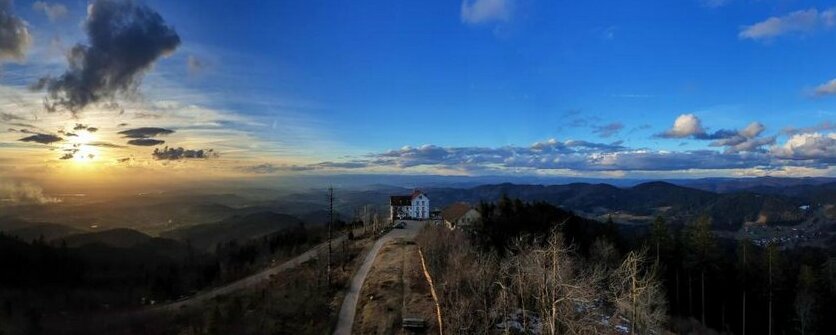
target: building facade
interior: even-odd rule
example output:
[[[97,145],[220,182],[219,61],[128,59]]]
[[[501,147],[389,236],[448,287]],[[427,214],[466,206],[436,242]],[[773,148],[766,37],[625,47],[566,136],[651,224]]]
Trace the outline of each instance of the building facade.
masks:
[[[390,220],[407,219],[425,220],[430,218],[430,200],[427,195],[420,191],[416,190],[411,195],[403,196],[390,196]]]

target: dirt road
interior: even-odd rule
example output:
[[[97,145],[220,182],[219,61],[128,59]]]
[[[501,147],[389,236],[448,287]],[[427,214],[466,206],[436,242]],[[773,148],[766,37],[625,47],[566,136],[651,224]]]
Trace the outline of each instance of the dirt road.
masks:
[[[320,250],[327,248],[327,241],[307,251],[300,255],[280,264],[266,269],[223,286],[199,293],[186,299],[167,304],[156,306],[147,311],[173,311],[192,304],[200,304],[219,296],[225,295],[247,287],[261,283],[270,279],[270,277],[278,274],[284,271],[294,268],[303,263],[317,256]],[[336,238],[332,241],[333,245],[339,245],[345,239],[345,235]]]
[[[377,255],[383,245],[387,242],[397,238],[412,238],[418,233],[425,223],[416,221],[408,221],[405,229],[394,229],[386,235],[382,237],[374,244],[372,248],[366,256],[360,268],[352,279],[339,313],[338,322],[334,332],[335,335],[347,335],[351,334],[355,317],[359,293]]]

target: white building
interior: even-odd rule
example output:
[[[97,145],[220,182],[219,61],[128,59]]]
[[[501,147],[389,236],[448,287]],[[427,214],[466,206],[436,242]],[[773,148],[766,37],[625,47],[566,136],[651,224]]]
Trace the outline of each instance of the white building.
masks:
[[[411,195],[405,196],[390,196],[390,219],[394,220],[401,219],[415,219],[422,220],[429,219],[430,215],[430,207],[429,198],[423,192],[416,190]]]

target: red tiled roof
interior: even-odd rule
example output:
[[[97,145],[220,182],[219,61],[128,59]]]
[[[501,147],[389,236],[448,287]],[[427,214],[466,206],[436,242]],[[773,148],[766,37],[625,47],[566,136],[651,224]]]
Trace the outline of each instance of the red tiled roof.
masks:
[[[448,221],[453,222],[457,220],[467,213],[471,208],[469,204],[458,202],[460,203],[455,203],[449,206],[442,211],[441,215],[444,220]]]
[[[419,190],[414,190],[412,194],[411,195],[411,199],[413,199],[424,193]]]
[[[393,206],[411,206],[411,196],[391,196],[390,199],[390,205]]]

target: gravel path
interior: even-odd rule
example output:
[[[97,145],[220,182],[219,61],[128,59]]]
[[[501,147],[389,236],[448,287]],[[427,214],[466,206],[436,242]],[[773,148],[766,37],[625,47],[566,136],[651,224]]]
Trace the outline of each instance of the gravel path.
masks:
[[[345,296],[339,315],[337,325],[333,335],[347,335],[351,334],[355,317],[357,303],[359,298],[359,294],[364,282],[379,251],[383,245],[387,242],[397,238],[413,238],[420,230],[425,223],[414,221],[409,221],[405,229],[394,229],[376,241],[372,248],[366,256],[360,268],[352,279],[350,286]]]

